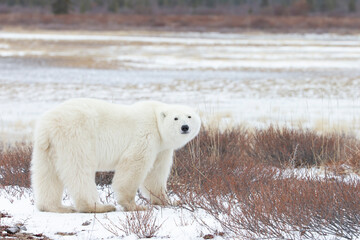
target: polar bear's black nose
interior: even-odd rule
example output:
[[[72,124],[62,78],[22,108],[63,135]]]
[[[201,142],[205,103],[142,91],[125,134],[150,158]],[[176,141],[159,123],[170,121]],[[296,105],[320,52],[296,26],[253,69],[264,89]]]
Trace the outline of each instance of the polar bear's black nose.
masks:
[[[187,125],[183,125],[182,124],[181,129],[183,132],[187,132],[189,130],[189,126]]]

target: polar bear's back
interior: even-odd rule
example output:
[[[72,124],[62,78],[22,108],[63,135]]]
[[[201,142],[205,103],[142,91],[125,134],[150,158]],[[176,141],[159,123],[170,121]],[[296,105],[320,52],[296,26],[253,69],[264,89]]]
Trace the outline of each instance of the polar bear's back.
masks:
[[[123,105],[110,103],[101,100],[84,98],[80,98],[67,101],[47,112],[38,120],[37,131],[41,129],[47,129],[47,132],[55,134],[61,133],[70,136],[77,133],[85,134],[85,133],[101,135],[101,133],[109,129],[116,131],[116,129],[128,129],[132,130],[141,128],[145,126],[153,125],[155,128],[157,124],[155,109],[159,106],[166,105],[155,101],[139,102],[132,105]]]
[[[89,153],[89,157],[96,159],[94,162],[101,163],[101,168],[106,169],[111,169],[114,162],[132,145],[138,141],[135,137],[148,134],[157,135],[157,121],[154,112],[154,108],[157,103],[146,102],[129,105],[124,105],[114,104],[99,100],[93,99],[74,99],[68,101],[45,113],[38,121],[35,133],[35,147],[39,147],[45,150],[50,146],[58,154],[69,150],[74,151],[78,149],[89,149],[84,152]]]
[[[92,99],[87,99],[75,99],[67,101],[53,109],[45,113],[38,121],[37,128],[47,129],[49,133],[54,135],[61,134],[65,134],[70,137],[73,134],[79,133],[80,134],[91,133],[100,129],[98,127],[105,126],[104,122],[110,120],[109,118],[114,118],[114,114],[118,108],[123,108],[122,110],[123,116],[127,115],[127,108],[126,106],[115,108],[114,104],[108,103],[104,101]]]

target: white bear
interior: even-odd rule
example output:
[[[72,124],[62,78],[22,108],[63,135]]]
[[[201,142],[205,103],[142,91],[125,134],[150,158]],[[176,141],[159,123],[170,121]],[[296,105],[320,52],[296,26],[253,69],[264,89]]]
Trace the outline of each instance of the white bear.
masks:
[[[95,182],[95,171],[115,171],[112,187],[117,197],[117,201],[125,211],[140,210],[145,209],[135,204],[135,196],[139,187],[145,195],[149,197],[152,204],[161,204],[167,201],[166,186],[173,160],[173,152],[190,141],[199,133],[201,122],[199,115],[191,108],[180,105],[172,105],[154,101],[139,102],[132,105],[120,105],[94,99],[83,98],[70,100],[47,112],[38,120],[35,135],[31,169],[31,177],[36,206],[40,211],[61,212],[106,212],[115,210],[114,205],[104,205],[100,203]],[[62,195],[65,187],[75,204],[75,208],[62,205]]]

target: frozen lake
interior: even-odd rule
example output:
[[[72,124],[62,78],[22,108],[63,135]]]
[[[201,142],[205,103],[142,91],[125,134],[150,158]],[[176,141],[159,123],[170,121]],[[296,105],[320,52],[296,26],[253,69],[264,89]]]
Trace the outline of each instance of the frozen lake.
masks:
[[[158,100],[171,103],[179,103],[191,105],[199,109],[208,118],[218,119],[222,117],[221,121],[242,123],[252,127],[260,127],[272,124],[309,127],[322,131],[337,129],[360,135],[360,36],[355,35],[305,34],[274,34],[250,33],[238,34],[147,32],[26,32],[0,31],[0,127],[2,140],[14,140],[23,138],[31,133],[37,118],[41,113],[61,102],[70,98],[81,97],[91,97],[126,104],[141,100]]]

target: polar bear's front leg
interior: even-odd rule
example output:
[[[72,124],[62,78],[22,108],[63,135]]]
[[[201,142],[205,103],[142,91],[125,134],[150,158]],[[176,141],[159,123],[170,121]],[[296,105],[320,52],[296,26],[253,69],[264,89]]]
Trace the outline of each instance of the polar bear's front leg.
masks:
[[[169,149],[159,153],[153,166],[153,167],[145,179],[141,187],[142,193],[149,197],[152,204],[157,205],[168,205],[170,202],[167,196],[166,191],[167,181],[170,174],[171,169],[173,161],[173,150]]]

